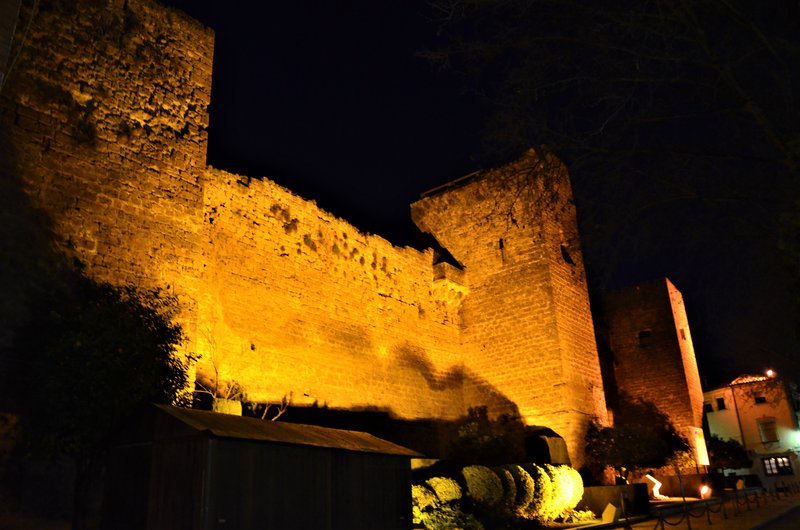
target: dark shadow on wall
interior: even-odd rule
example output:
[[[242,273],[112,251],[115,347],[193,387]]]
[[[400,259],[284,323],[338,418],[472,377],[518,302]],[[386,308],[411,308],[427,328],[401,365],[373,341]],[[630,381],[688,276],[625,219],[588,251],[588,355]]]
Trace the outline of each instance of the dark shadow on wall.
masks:
[[[34,207],[25,192],[16,162],[14,146],[9,137],[13,119],[5,98],[0,94],[0,294],[0,424],[0,515],[7,511],[39,517],[64,520],[69,517],[72,509],[72,489],[75,472],[72,462],[64,458],[31,458],[23,441],[20,412],[31,389],[25,376],[30,366],[29,360],[15,351],[14,342],[18,330],[36,319],[36,308],[42,306],[41,302],[71,277],[70,259],[56,249],[50,217]]]
[[[17,395],[12,390],[17,361],[12,354],[11,349],[16,330],[30,319],[33,305],[60,283],[67,272],[68,259],[55,249],[51,220],[45,213],[34,208],[24,190],[22,181],[15,164],[15,153],[9,137],[9,118],[7,109],[0,104],[0,292],[4,294],[0,298],[0,410],[14,410],[17,406]]]
[[[560,436],[549,428],[525,426],[515,405],[481,377],[462,369],[438,376],[428,373],[425,377],[433,389],[453,388],[462,384],[484,389],[487,404],[502,403],[501,409],[510,413],[492,414],[486,404],[481,404],[464,411],[463,416],[452,419],[426,418],[411,419],[401,418],[389,408],[372,407],[358,408],[331,408],[315,404],[310,406],[290,406],[279,421],[366,432],[423,454],[428,458],[449,460],[466,464],[494,465],[519,462],[564,463],[566,446]],[[432,365],[421,352],[417,351],[406,359],[417,369],[431,369]],[[244,414],[260,418],[260,409],[244,406]]]
[[[438,373],[425,352],[421,347],[406,342],[396,348],[394,352],[398,361],[399,367],[409,369],[421,375],[425,381],[429,389],[434,391],[457,390],[463,388],[465,376],[463,368],[459,367],[448,371],[444,373]]]
[[[602,314],[597,310],[593,315],[595,326],[595,336],[597,347],[606,404],[609,409],[615,409],[619,406],[620,400],[616,376],[616,358],[610,342],[609,329]]]

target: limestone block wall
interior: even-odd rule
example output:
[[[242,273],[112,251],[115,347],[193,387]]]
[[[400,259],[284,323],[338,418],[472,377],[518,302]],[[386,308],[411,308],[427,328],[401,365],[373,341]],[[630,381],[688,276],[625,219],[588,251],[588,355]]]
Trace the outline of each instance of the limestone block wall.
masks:
[[[384,408],[403,418],[453,418],[463,415],[462,382],[474,376],[462,371],[460,352],[461,304],[467,289],[462,275],[433,267],[433,252],[395,247],[381,237],[362,234],[351,225],[269,180],[254,180],[211,169],[204,176],[203,263],[202,283],[204,287],[198,320],[199,350],[205,359],[201,369],[207,373],[216,369],[222,381],[237,380],[255,401],[276,401],[289,394],[296,405],[316,403],[336,408]]]
[[[72,2],[41,0],[33,12],[30,5],[21,11],[11,55],[19,54],[0,94],[0,161],[3,179],[21,181],[33,206],[47,213],[60,245],[82,260],[92,275],[109,282],[169,286],[184,302],[184,326],[191,335],[199,272],[198,232],[202,218],[202,191],[199,178],[205,167],[207,112],[210,96],[214,33],[183,14],[147,0],[80,0]]]
[[[527,423],[550,426],[565,437],[578,465],[586,425],[591,418],[605,419],[602,386],[568,176],[556,158],[531,154],[507,167],[469,179],[427,196],[413,206],[413,217],[466,267],[434,262],[434,252],[395,247],[380,237],[366,234],[267,179],[256,180],[205,167],[214,34],[183,14],[148,0],[43,0],[22,10],[11,54],[20,57],[6,77],[0,100],[0,161],[4,182],[21,186],[34,208],[49,217],[58,246],[82,260],[93,277],[114,283],[167,287],[179,296],[184,310],[180,321],[191,340],[186,349],[203,356],[198,368],[199,381],[238,382],[253,401],[276,401],[288,396],[296,406],[315,403],[335,408],[387,410],[401,418],[456,418],[470,406],[489,405],[494,413],[520,413]]]
[[[472,176],[452,188],[433,191],[412,206],[412,215],[420,228],[430,233],[464,265],[471,292],[464,302],[464,368],[483,375],[485,382],[515,405],[527,424],[550,426],[565,438],[571,453],[580,465],[585,429],[592,418],[604,421],[606,415],[599,364],[593,333],[592,321],[568,178],[562,165],[553,157],[540,158],[533,150],[519,161],[499,170]],[[468,406],[481,404],[481,384],[465,385],[465,401]],[[493,413],[507,413],[513,410],[497,407]]]
[[[685,307],[680,292],[668,279],[663,279],[606,295],[603,304],[603,313],[608,326],[610,345],[616,362],[616,378],[619,389],[632,397],[653,402],[691,442],[695,439],[697,429],[702,428],[702,413],[703,395]]]
[[[667,278],[666,282],[675,329],[677,334],[688,394],[689,394],[689,409],[684,412],[689,417],[684,421],[697,429],[702,427],[703,407],[703,393],[687,315],[684,301],[679,290]]]

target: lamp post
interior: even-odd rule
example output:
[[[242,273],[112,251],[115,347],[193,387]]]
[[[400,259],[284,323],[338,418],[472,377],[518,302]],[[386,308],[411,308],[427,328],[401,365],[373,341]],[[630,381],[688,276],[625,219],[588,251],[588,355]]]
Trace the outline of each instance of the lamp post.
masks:
[[[728,385],[731,390],[733,401],[734,409],[740,434],[741,442],[742,446],[745,451],[747,450],[746,443],[745,439],[737,402],[735,394],[735,389],[733,383]]]

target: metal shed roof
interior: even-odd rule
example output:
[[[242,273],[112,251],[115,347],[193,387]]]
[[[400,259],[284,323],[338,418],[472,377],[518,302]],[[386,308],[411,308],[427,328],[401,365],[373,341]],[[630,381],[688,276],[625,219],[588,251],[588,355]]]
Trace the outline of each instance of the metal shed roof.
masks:
[[[221,438],[261,441],[276,443],[301,445],[350,451],[412,457],[424,456],[419,453],[363,432],[336,429],[311,425],[269,421],[199,410],[173,407],[164,405],[156,405],[160,410],[196,431],[209,433]]]

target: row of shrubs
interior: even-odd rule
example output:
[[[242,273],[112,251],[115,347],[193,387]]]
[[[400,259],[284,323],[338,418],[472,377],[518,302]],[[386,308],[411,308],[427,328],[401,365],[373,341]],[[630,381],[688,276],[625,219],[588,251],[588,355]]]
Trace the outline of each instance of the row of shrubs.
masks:
[[[558,466],[529,464],[490,467],[475,465],[464,467],[453,477],[433,477],[412,486],[413,516],[415,524],[422,524],[428,529],[462,528],[467,529],[482,529],[485,522],[494,525],[503,521],[522,518],[543,523],[556,520],[566,521],[572,515],[579,515],[581,520],[593,514],[573,511],[583,496],[583,482],[579,473],[573,468],[563,465]]]

